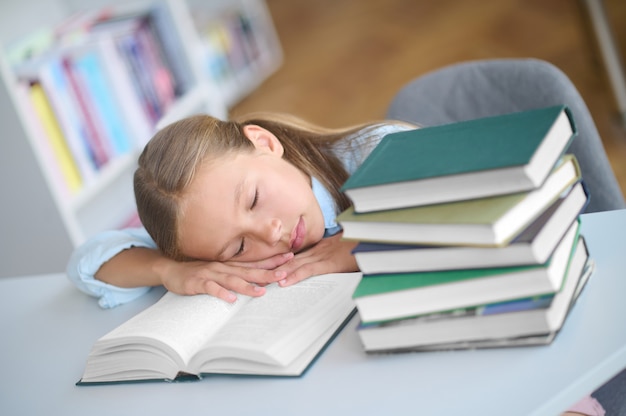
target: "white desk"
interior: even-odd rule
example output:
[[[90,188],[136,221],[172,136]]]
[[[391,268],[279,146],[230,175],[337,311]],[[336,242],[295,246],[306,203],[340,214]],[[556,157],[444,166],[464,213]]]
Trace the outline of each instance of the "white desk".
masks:
[[[311,415],[347,414],[496,415],[555,415],[582,396],[598,387],[626,366],[626,301],[626,210],[583,215],[583,229],[592,255],[597,261],[596,270],[554,343],[549,346],[505,349],[371,356],[363,354],[355,330],[356,318],[351,322],[302,378],[292,379],[216,376],[198,382],[178,383],[153,383],[76,387],[88,352],[95,340],[153,302],[162,291],[155,290],[134,303],[111,310],[100,310],[94,300],[80,293],[61,275],[40,276],[0,279],[0,415],[132,415],[211,414],[215,415],[260,414],[288,414]]]

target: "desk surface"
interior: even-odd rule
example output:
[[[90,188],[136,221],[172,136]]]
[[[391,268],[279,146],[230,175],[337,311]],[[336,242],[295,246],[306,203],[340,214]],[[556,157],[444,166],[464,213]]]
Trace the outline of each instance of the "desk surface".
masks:
[[[595,272],[553,344],[541,347],[368,356],[363,353],[355,330],[356,318],[348,325],[303,377],[294,379],[215,376],[196,382],[178,383],[152,383],[78,387],[74,384],[81,376],[86,357],[95,340],[155,301],[163,291],[156,288],[136,302],[111,310],[101,310],[94,300],[78,292],[62,274],[0,279],[0,415],[98,415],[127,414],[163,415],[192,413],[231,414],[349,414],[500,415],[556,415],[579,398],[598,387],[626,366],[626,328],[623,324],[626,308],[623,297],[626,292],[626,214],[625,210],[582,215],[582,232],[587,239],[591,255],[597,263]]]

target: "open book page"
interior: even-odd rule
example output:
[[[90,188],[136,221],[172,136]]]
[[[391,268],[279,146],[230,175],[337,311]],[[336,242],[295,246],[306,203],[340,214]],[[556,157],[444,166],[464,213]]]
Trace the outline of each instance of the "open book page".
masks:
[[[310,278],[290,287],[282,288],[275,285],[268,286],[266,296],[255,298],[241,306],[240,310],[207,343],[206,347],[193,359],[192,368],[198,367],[199,371],[208,372],[211,364],[203,365],[212,360],[230,357],[236,357],[283,366],[289,363],[338,321],[343,321],[354,307],[351,296],[360,278],[360,273],[344,273],[323,275]]]
[[[243,304],[249,301],[248,297],[240,295],[238,300],[233,305],[209,295],[183,296],[167,292],[158,302],[104,336],[97,343],[103,347],[120,343],[124,338],[128,338],[127,342],[135,341],[156,345],[153,340],[159,341],[176,351],[182,361],[177,363],[179,368],[184,368],[194,353],[212,337],[230,318]]]

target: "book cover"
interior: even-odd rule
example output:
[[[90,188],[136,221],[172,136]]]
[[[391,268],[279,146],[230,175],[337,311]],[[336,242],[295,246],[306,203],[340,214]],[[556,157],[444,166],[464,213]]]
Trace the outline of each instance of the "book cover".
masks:
[[[588,194],[582,181],[576,184],[547,209],[509,244],[499,247],[469,246],[447,246],[399,244],[368,242],[360,241],[353,251],[358,266],[363,274],[416,272],[421,271],[497,267],[545,263],[560,240],[588,203]]]
[[[343,228],[343,237],[352,240],[395,243],[447,245],[468,245],[501,246],[509,243],[576,182],[582,180],[578,163],[573,155],[565,155],[540,188],[528,192],[440,204],[366,213],[356,213],[352,206],[338,216],[337,220]]]
[[[385,351],[448,349],[529,345],[542,343],[536,342],[522,342],[520,338],[533,337],[546,337],[545,341],[550,342],[561,328],[581,288],[587,280],[593,269],[584,238],[580,236],[577,240],[571,262],[567,269],[562,290],[554,294],[551,303],[545,307],[539,307],[516,310],[495,310],[491,314],[465,313],[419,317],[387,322],[371,325],[362,325],[358,327],[358,334],[366,350],[370,352]]]
[[[434,312],[477,306],[504,301],[554,293],[560,290],[579,230],[579,223],[575,222],[570,228],[555,250],[549,261],[542,265],[499,268],[452,270],[410,273],[369,275],[362,278],[353,294],[363,323],[403,318]]]
[[[545,108],[393,133],[385,136],[364,162],[348,179],[342,188],[353,202],[356,212],[365,212],[470,199],[525,191],[539,187],[562,155],[576,133],[576,128],[569,110],[565,105]]]

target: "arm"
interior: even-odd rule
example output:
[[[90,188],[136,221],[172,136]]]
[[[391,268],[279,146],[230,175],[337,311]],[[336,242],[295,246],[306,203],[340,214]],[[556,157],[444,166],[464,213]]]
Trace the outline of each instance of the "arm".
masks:
[[[108,283],[104,280],[99,280],[96,276],[102,265],[106,263],[123,251],[136,247],[155,250],[156,245],[145,230],[141,228],[103,232],[91,238],[74,250],[68,262],[66,270],[69,279],[82,291],[99,299],[100,306],[104,308],[111,308],[133,300],[147,292],[151,285],[124,285],[118,286]]]
[[[291,253],[283,254],[259,262],[242,265],[200,261],[178,262],[167,258],[158,251],[155,244],[144,229],[128,229],[102,233],[83,244],[72,254],[67,269],[68,277],[84,292],[98,298],[101,307],[110,308],[128,302],[142,295],[151,287],[163,284],[169,291],[186,295],[205,293],[233,303],[236,299],[235,292],[251,296],[261,296],[265,291],[262,285],[285,278],[285,272],[271,270],[294,257]]]

